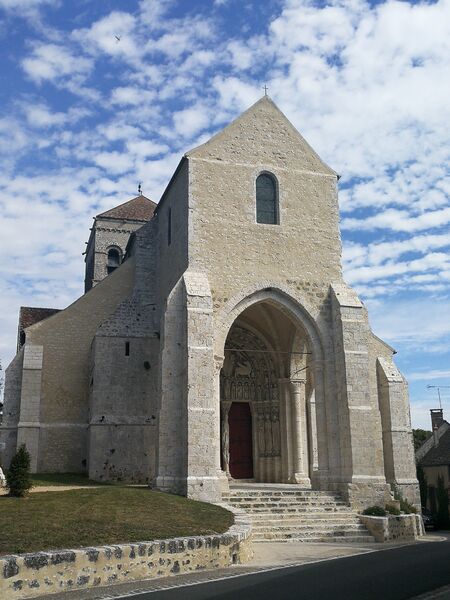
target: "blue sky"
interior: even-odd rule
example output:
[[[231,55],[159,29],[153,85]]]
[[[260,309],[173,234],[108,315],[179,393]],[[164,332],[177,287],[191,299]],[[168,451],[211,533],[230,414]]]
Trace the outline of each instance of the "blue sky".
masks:
[[[345,276],[368,306],[373,330],[398,350],[397,363],[410,382],[413,425],[429,427],[428,409],[436,406],[436,390],[427,390],[426,385],[450,385],[450,213],[449,194],[450,0],[418,3],[392,2],[277,0],[130,0],[126,1],[103,0],[0,0],[0,38],[2,62],[0,86],[0,249],[0,358],[7,365],[14,352],[19,305],[64,307],[82,292],[84,244],[94,215],[134,196],[140,181],[146,195],[157,201],[183,152],[207,139],[260,97],[266,82],[270,95],[320,155],[342,177],[339,183]],[[450,418],[450,390],[442,389],[445,411]]]

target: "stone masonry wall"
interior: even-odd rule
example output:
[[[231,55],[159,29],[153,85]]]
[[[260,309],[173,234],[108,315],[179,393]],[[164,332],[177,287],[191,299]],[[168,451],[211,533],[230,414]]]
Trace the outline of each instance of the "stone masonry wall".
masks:
[[[91,273],[92,279],[92,286],[96,285],[108,275],[107,268],[107,250],[111,247],[118,247],[121,251],[121,257],[123,258],[125,254],[125,250],[130,237],[131,233],[142,227],[143,222],[136,222],[119,220],[108,218],[97,217],[94,224],[94,234],[90,240],[91,242],[87,250],[86,261],[86,284]]]
[[[321,295],[314,298],[316,305],[321,305],[326,297],[329,282],[341,280],[341,246],[338,221],[336,174],[322,162],[269,99],[263,100],[209,142],[188,153],[189,171],[191,223],[189,231],[190,269],[205,272],[216,297],[231,297],[243,288],[263,280],[273,279],[285,285],[288,279],[300,280]],[[278,180],[280,225],[256,224],[255,184],[257,176],[263,171],[271,172]]]
[[[391,515],[384,517],[379,517],[364,515],[358,515],[361,521],[375,538],[377,542],[412,541],[417,539],[425,534],[422,518],[420,514],[407,514],[397,516]]]
[[[248,561],[252,557],[251,529],[246,518],[237,516],[236,523],[223,535],[202,536],[126,544],[71,550],[52,551],[0,557],[0,597],[10,600],[30,598],[63,591],[80,590],[146,579],[153,579],[174,575],[224,567]]]
[[[23,347],[14,358],[6,370],[4,397],[3,422],[0,428],[0,466],[4,468],[8,468],[10,461],[16,450],[17,442],[17,430],[20,414],[20,400],[22,380],[23,356],[24,352]]]
[[[157,297],[156,271],[157,267],[156,255],[157,245],[156,229],[152,221],[142,227],[137,233],[132,251],[136,274],[132,293],[120,303],[113,315],[103,322],[97,331],[92,348],[92,370],[90,384],[89,473],[91,478],[101,480],[106,479],[146,483],[155,476],[155,467],[157,431],[160,340]]]
[[[392,358],[379,357],[377,361],[378,391],[380,412],[382,421],[384,454],[386,478],[409,502],[420,508],[420,496],[416,473],[413,438],[410,418],[407,383],[393,362]]]
[[[134,274],[134,260],[129,260],[112,274],[65,310],[27,329],[27,346],[41,346],[43,350],[42,382],[40,395],[39,418],[37,426],[41,428],[37,461],[37,470],[43,472],[54,472],[61,471],[80,472],[86,469],[87,450],[86,443],[86,428],[88,421],[88,402],[90,367],[90,347],[96,330],[101,322],[113,312],[119,302],[130,292]],[[29,399],[22,389],[22,409],[25,409]]]

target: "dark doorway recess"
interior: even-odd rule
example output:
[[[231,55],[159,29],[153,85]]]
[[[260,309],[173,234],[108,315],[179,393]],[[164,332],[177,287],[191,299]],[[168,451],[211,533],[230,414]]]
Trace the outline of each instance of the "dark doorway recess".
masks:
[[[235,479],[249,479],[253,478],[252,432],[252,417],[249,402],[232,402],[228,416],[229,424],[229,451],[230,453],[229,466],[231,476]]]

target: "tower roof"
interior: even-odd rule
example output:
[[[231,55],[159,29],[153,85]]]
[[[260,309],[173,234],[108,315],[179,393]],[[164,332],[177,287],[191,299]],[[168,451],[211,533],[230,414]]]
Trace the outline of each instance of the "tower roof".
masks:
[[[121,219],[146,222],[150,220],[152,217],[156,207],[156,203],[141,194],[138,196],[124,203],[97,215],[96,218],[100,218]]]

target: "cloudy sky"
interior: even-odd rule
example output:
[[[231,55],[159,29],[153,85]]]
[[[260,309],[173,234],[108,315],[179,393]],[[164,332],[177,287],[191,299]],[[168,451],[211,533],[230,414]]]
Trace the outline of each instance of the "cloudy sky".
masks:
[[[2,62],[0,86],[0,252],[0,359],[7,365],[14,352],[19,305],[64,307],[82,293],[84,246],[93,215],[135,196],[140,181],[146,195],[157,201],[183,152],[208,138],[259,98],[266,82],[271,97],[330,166],[340,173],[340,207],[346,277],[369,307],[373,330],[398,350],[397,362],[410,381],[413,425],[428,427],[428,410],[437,404],[437,393],[426,385],[450,385],[450,205],[449,201],[450,45],[450,0],[410,2],[271,0],[0,0],[0,38]],[[450,389],[442,389],[444,408],[450,418]]]

